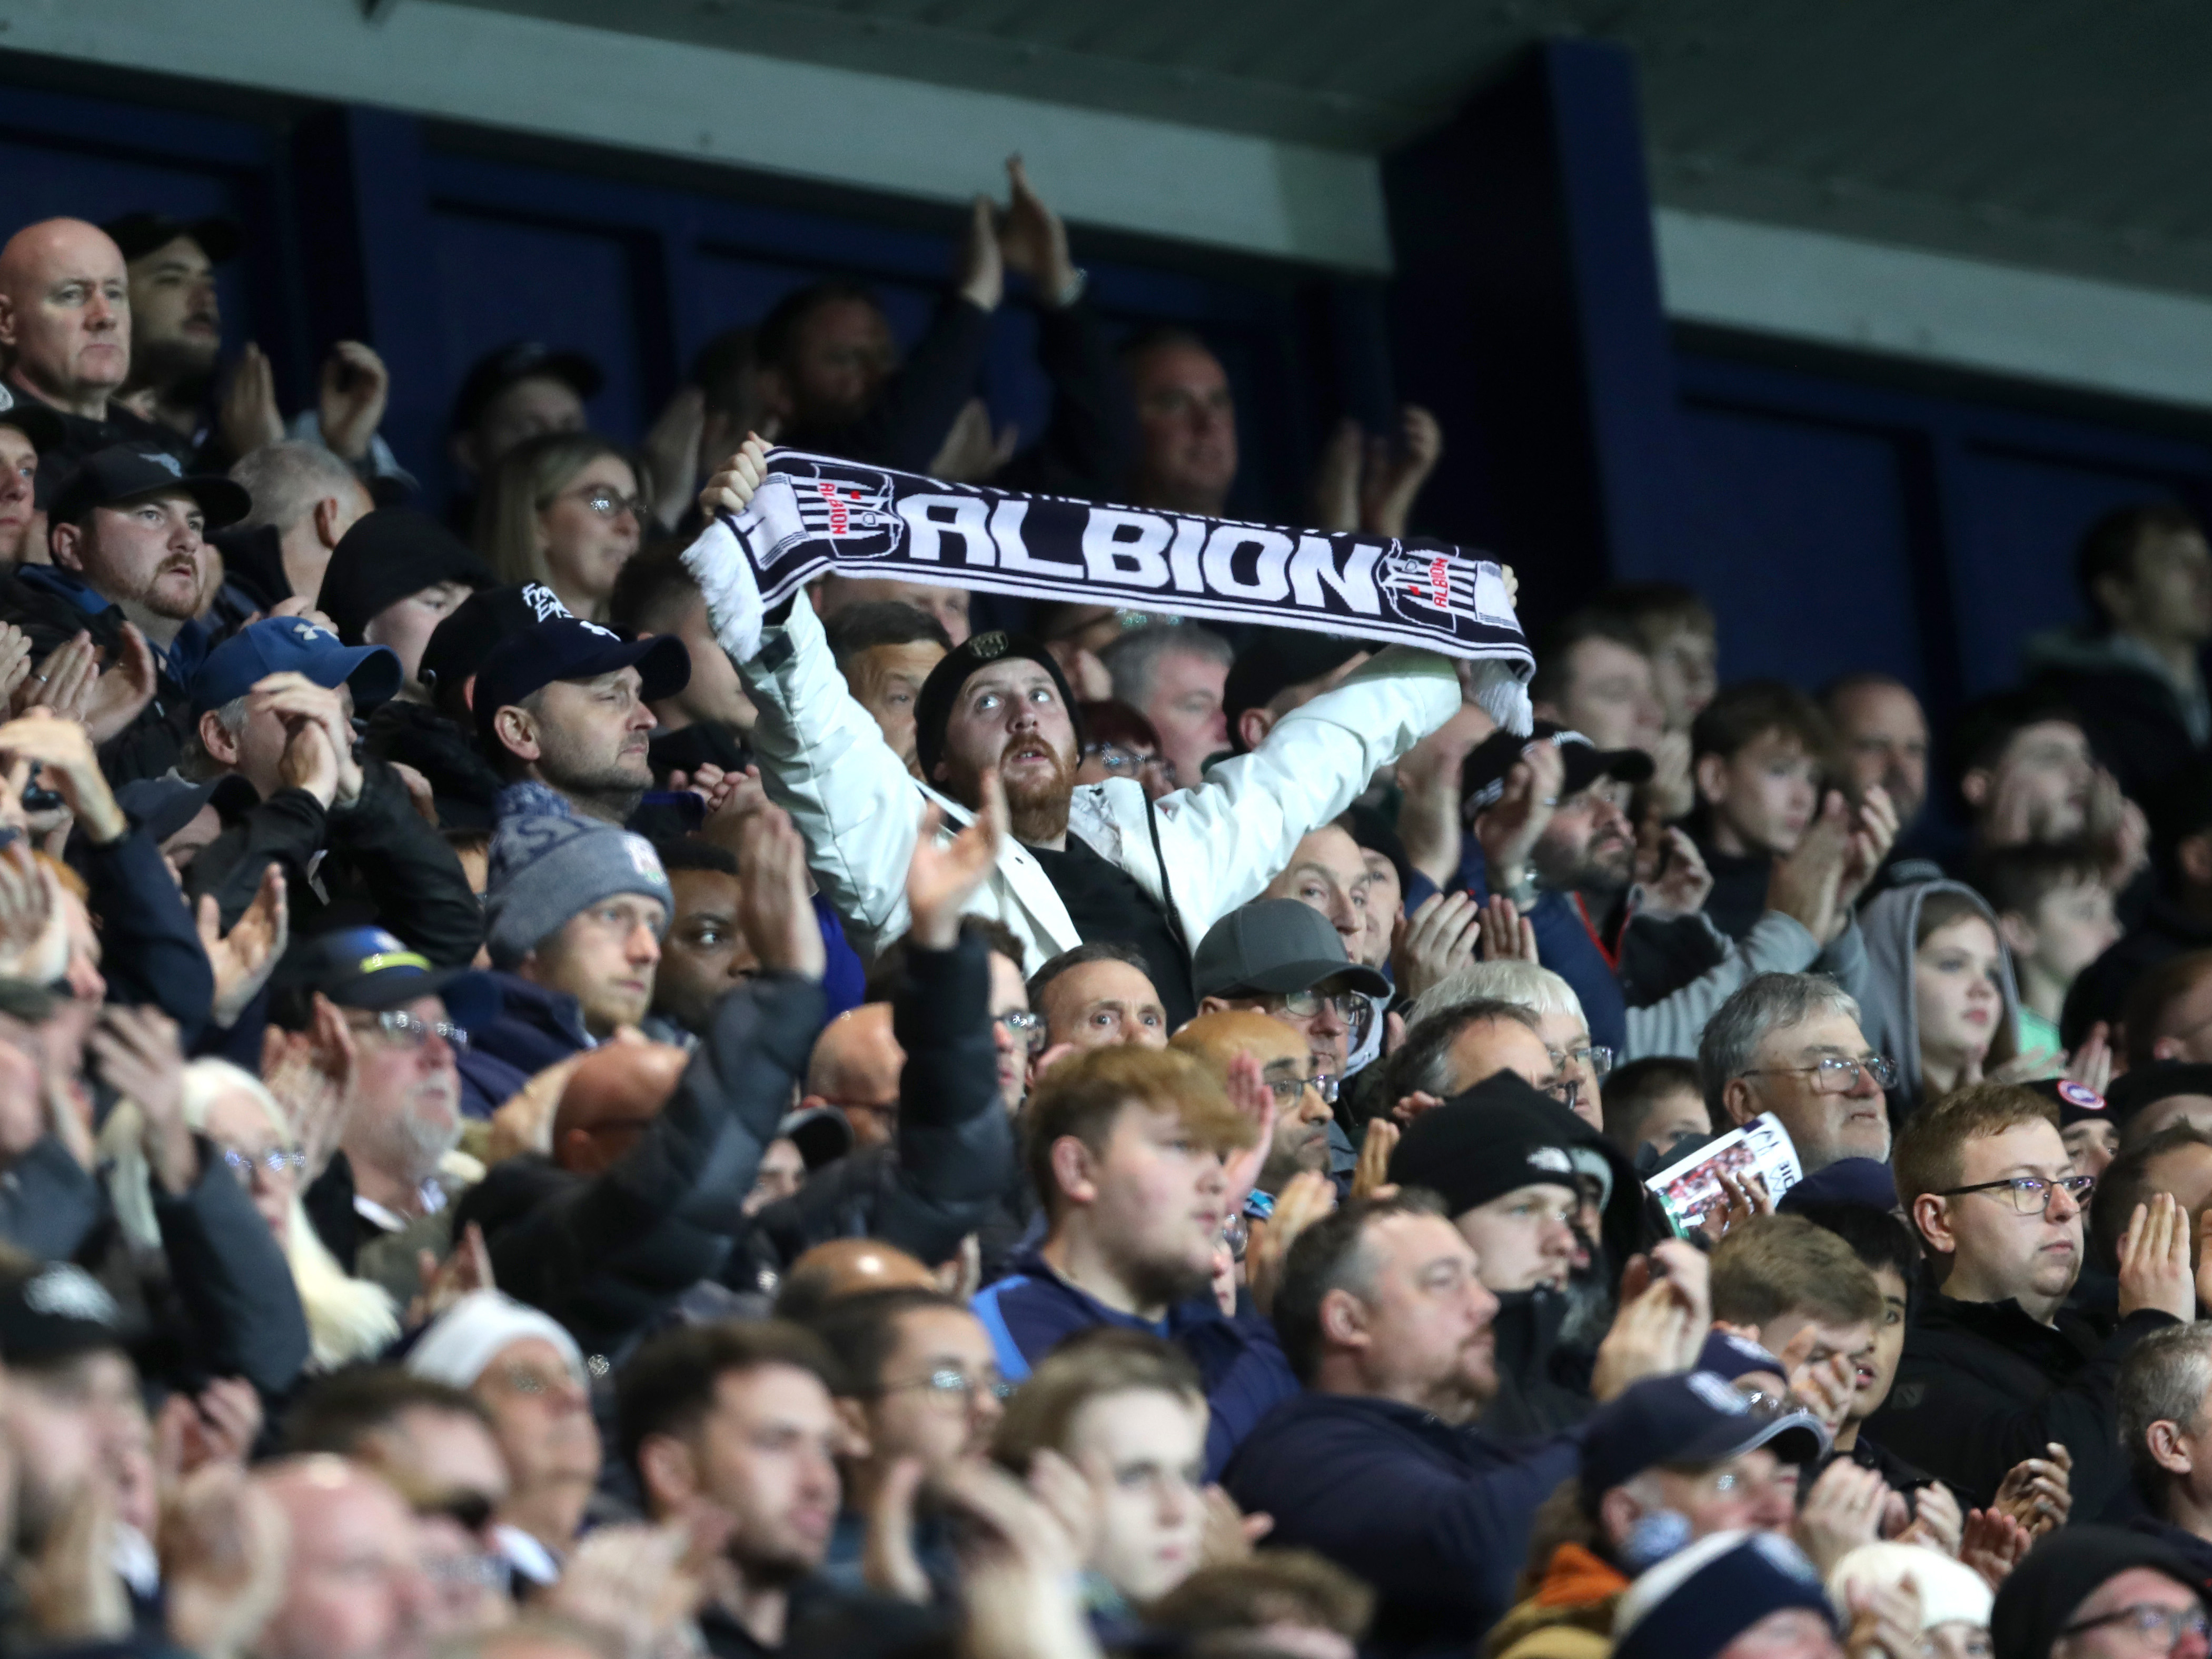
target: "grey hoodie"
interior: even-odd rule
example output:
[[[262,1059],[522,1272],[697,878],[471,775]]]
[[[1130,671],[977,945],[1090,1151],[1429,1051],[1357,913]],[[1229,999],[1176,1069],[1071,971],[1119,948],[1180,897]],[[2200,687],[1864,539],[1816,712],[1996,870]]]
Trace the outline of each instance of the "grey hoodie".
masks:
[[[1910,1105],[1920,1103],[1923,1087],[1914,982],[1916,939],[1923,903],[1932,894],[1955,893],[1966,896],[1998,937],[2000,954],[2000,981],[2002,1000],[2002,1029],[2013,1031],[2017,1047],[2019,998],[2013,967],[1991,907],[1972,888],[1954,880],[1940,879],[1886,891],[1867,904],[1859,915],[1869,960],[1869,984],[1861,999],[1863,1030],[1871,1046],[1891,1060],[1899,1073],[1899,1097]]]

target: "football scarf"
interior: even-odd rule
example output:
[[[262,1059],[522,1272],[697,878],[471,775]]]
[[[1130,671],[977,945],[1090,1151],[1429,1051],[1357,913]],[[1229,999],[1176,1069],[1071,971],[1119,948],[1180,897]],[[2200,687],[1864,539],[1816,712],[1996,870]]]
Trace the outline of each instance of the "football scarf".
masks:
[[[1531,729],[1526,684],[1534,665],[1497,564],[1442,543],[1286,529],[954,483],[787,448],[770,452],[768,477],[743,514],[719,517],[684,556],[708,602],[719,640],[742,661],[758,651],[763,616],[818,574],[896,580],[1242,623],[1301,629],[1376,642],[1411,645],[1470,661],[1470,694],[1499,724],[1521,733]]]

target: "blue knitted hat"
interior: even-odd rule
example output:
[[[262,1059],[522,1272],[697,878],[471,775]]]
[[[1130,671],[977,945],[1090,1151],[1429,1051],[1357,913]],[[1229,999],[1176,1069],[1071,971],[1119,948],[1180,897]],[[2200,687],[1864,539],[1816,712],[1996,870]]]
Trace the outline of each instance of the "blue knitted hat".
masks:
[[[614,894],[633,893],[655,899],[664,907],[659,933],[664,936],[674,906],[670,884],[653,846],[641,836],[574,815],[565,799],[542,783],[526,782],[508,787],[499,797],[498,826],[490,848],[487,900],[488,945],[495,967],[509,969],[572,917]]]

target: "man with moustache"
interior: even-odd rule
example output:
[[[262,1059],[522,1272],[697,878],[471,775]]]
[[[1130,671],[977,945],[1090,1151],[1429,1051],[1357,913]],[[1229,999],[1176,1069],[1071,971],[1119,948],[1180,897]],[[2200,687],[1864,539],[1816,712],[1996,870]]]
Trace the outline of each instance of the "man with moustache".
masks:
[[[167,773],[182,754],[192,719],[188,688],[210,650],[209,630],[195,619],[212,578],[214,556],[204,536],[244,516],[249,504],[246,490],[226,478],[188,475],[174,456],[157,447],[130,442],[101,449],[84,459],[53,496],[49,513],[52,565],[21,566],[0,588],[0,618],[25,630],[40,676],[74,676],[88,671],[95,654],[105,668],[94,689],[86,717],[105,775],[115,785]],[[74,641],[78,648],[57,659],[54,653]]]
[[[1006,789],[1012,835],[971,909],[1004,921],[1029,951],[1029,969],[1079,944],[1108,939],[1135,945],[1152,965],[1171,1030],[1193,1015],[1196,1002],[1183,963],[1215,921],[1255,896],[1285,866],[1305,832],[1335,817],[1371,777],[1459,710],[1459,678],[1443,657],[1401,646],[1383,651],[1334,689],[1283,717],[1257,747],[1154,805],[1133,778],[1076,787],[1079,744],[1073,697],[1057,662],[1040,641],[994,631],[969,638],[933,669],[915,704],[917,779],[910,775],[838,674],[817,618],[805,605],[778,608],[740,672],[761,714],[752,738],[768,791],[800,824],[818,881],[865,955],[896,938],[907,925],[903,875],[928,805],[939,806],[945,835],[977,810],[983,774],[995,769]],[[700,501],[708,514],[743,512],[765,475],[767,446],[754,439],[709,483]]]

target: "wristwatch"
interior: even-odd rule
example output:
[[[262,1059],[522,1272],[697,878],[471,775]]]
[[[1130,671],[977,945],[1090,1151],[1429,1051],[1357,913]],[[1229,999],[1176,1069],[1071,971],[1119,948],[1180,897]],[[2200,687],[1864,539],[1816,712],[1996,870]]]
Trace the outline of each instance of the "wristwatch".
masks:
[[[1526,913],[1538,902],[1540,894],[1534,871],[1524,867],[1519,879],[1508,886],[1493,886],[1492,892],[1510,901],[1519,909]]]

